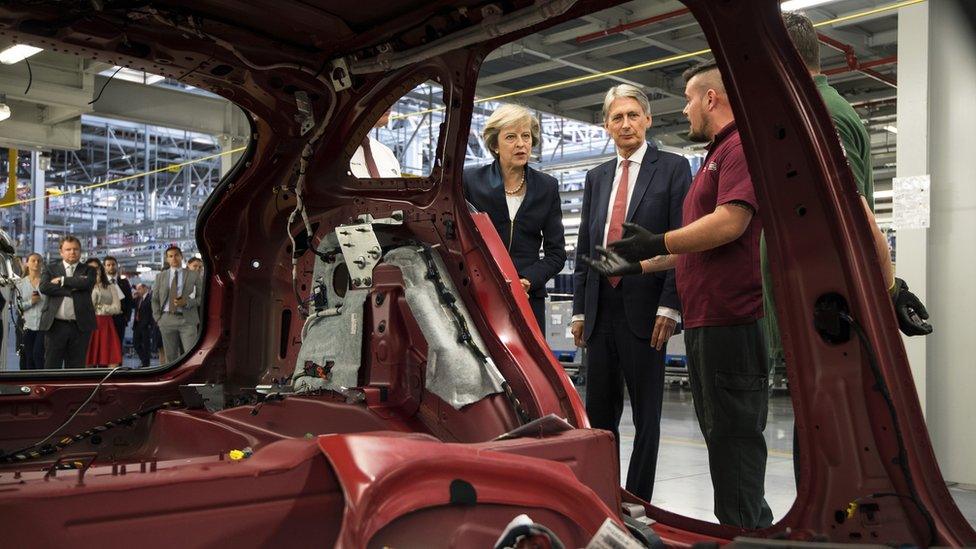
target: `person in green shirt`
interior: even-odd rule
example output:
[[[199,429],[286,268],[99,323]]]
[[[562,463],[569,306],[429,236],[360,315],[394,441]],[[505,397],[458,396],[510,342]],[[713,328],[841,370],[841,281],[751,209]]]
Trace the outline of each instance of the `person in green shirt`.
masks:
[[[782,15],[787,32],[810,73],[833,122],[860,195],[863,208],[872,227],[876,227],[874,212],[874,186],[872,168],[870,136],[856,111],[827,81],[827,77],[821,73],[820,62],[819,40],[812,22],[806,17],[798,13],[786,12]],[[924,321],[929,316],[923,305],[909,290],[903,280],[895,278],[886,237],[879,229],[873,229],[875,247],[886,285],[893,300],[901,331],[907,335],[927,335],[933,328]],[[764,307],[764,330],[771,367],[786,364],[778,324],[765,239],[764,234],[760,240],[760,260],[763,283]],[[794,434],[794,465],[796,478],[799,479],[797,438]]]
[[[819,41],[812,23],[808,18],[798,13],[787,12],[783,14],[784,23],[793,43],[809,71],[831,117],[859,192],[864,210],[872,227],[876,226],[874,214],[874,187],[871,156],[871,139],[856,110],[827,82],[827,77],[820,72],[820,60]],[[873,230],[875,247],[886,285],[894,301],[901,330],[907,335],[926,335],[931,332],[931,326],[924,322],[928,315],[921,303],[909,292],[906,284],[895,277],[887,241],[881,230]],[[770,361],[773,367],[784,363],[784,355],[777,318],[765,238],[760,241],[760,256],[764,295],[764,328]],[[911,312],[899,303],[911,299],[910,307],[920,318],[913,321]]]

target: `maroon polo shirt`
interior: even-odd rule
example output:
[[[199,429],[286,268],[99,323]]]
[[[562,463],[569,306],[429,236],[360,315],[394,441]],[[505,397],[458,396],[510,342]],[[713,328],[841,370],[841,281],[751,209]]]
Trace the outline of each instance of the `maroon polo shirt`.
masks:
[[[689,189],[683,204],[683,225],[687,225],[714,211],[717,206],[733,202],[745,203],[752,207],[754,214],[745,232],[736,240],[711,250],[679,255],[675,273],[677,289],[681,300],[684,328],[737,325],[752,322],[763,316],[762,291],[759,258],[759,241],[761,229],[758,206],[738,131],[733,121],[717,133],[709,146],[707,155]]]

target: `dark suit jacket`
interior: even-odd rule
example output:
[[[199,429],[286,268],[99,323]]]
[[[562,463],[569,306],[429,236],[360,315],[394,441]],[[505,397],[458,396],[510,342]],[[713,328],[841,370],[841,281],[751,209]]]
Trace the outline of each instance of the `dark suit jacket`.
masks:
[[[640,167],[625,220],[638,224],[655,233],[661,233],[681,227],[683,201],[691,182],[690,165],[684,157],[659,150],[649,143]],[[659,306],[669,307],[680,311],[680,304],[675,286],[674,270],[653,274],[625,276],[621,281],[627,321],[632,333],[641,338],[650,338]],[[602,245],[608,217],[609,200],[617,164],[616,158],[589,171],[586,176],[581,211],[581,219],[577,247],[577,258],[582,254],[596,257],[595,246]],[[593,332],[599,300],[600,274],[591,271],[584,262],[577,260],[574,275],[574,291],[573,314],[585,314],[584,338],[588,339]]]
[[[63,261],[59,260],[48,265],[42,273],[39,287],[39,291],[49,297],[43,310],[40,323],[40,330],[49,330],[55,318],[55,314],[59,308],[63,299],[72,299],[77,325],[81,331],[94,331],[96,327],[95,312],[91,297],[91,293],[96,281],[96,270],[83,263],[79,262],[75,269],[73,276],[64,278],[62,284],[52,284],[51,279],[65,276]]]
[[[121,302],[121,307],[122,313],[119,315],[115,315],[115,317],[121,316],[124,320],[124,325],[128,323],[132,316],[134,301],[130,282],[127,279],[117,276],[116,281],[123,295]]]
[[[478,211],[487,213],[500,237],[507,248],[520,277],[528,280],[531,284],[529,291],[530,297],[542,298],[546,296],[545,284],[563,269],[566,259],[564,230],[557,182],[555,178],[531,168],[526,169],[526,190],[523,201],[515,217],[514,222],[510,221],[503,180],[498,159],[492,164],[464,170],[463,187],[466,199]],[[540,259],[540,248],[544,255]]]
[[[135,330],[143,326],[152,325],[154,321],[152,306],[152,292],[150,291],[140,302],[135,298],[132,310],[138,314],[138,320],[135,320],[135,314],[133,318],[133,326]]]

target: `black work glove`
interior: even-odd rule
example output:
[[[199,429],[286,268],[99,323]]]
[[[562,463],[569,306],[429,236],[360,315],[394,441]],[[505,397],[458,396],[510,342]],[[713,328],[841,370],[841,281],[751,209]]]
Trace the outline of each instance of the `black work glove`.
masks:
[[[671,254],[665,244],[664,233],[660,234],[653,233],[639,225],[627,222],[622,224],[623,234],[621,239],[608,244],[609,248],[628,261],[634,262],[655,257],[661,255]]]
[[[929,315],[924,305],[915,294],[909,291],[909,287],[905,281],[899,278],[895,278],[895,285],[891,294],[900,330],[907,336],[927,335],[932,333],[933,329],[932,325],[926,322]]]
[[[629,262],[616,253],[601,246],[596,246],[597,257],[593,258],[583,255],[580,259],[592,269],[604,276],[623,276],[643,273],[639,262]]]

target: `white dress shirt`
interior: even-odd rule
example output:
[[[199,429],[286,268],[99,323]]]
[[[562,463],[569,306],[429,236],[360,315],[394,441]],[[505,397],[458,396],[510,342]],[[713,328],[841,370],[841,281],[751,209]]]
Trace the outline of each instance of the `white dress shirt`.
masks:
[[[121,289],[120,285],[118,283],[120,277],[114,276],[116,277],[108,277],[110,287],[112,287],[117,297],[119,298],[120,302],[125,299],[124,293]]]
[[[401,168],[399,162],[391,149],[369,135],[370,147],[380,178],[396,178],[401,177]],[[350,170],[353,175],[358,178],[371,178],[366,162],[363,147],[359,146],[350,160]]]
[[[524,194],[514,195],[515,196],[506,194],[506,201],[508,209],[510,221],[513,221],[518,211],[524,200]]]
[[[76,319],[72,296],[65,296],[62,300],[55,314],[56,319],[72,321]],[[63,288],[64,284],[64,278],[73,277],[75,270],[78,267],[79,263],[70,264],[64,261],[63,264],[66,275],[61,279],[60,284]]]
[[[605,218],[606,222],[602,234],[602,245],[606,245],[614,205],[623,173],[623,160],[629,160],[627,190],[627,196],[625,212],[629,212],[630,204],[642,162],[649,145],[644,141],[639,148],[626,159],[618,153],[615,172]],[[678,322],[682,321],[680,314],[677,310],[667,307],[659,306],[656,316],[664,316]],[[572,316],[572,321],[583,321],[585,316],[581,314]]]
[[[648,146],[646,140],[628,159],[630,163],[628,170],[627,195],[625,213],[629,212],[630,202],[632,197],[643,158],[647,150]],[[602,246],[608,244],[607,237],[609,231],[613,208],[618,192],[623,173],[623,162],[625,159],[620,155],[618,150],[617,162],[615,173],[607,208],[606,221],[602,236]]]

